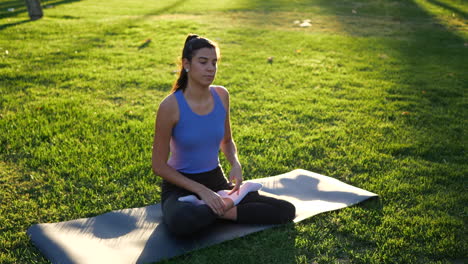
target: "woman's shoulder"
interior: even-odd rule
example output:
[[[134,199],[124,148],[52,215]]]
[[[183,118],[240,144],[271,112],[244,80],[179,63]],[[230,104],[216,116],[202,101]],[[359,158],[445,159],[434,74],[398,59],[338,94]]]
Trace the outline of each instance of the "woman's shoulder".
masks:
[[[177,99],[175,93],[171,93],[163,99],[160,103],[159,107],[158,112],[165,113],[173,115],[176,114],[177,117],[178,113],[178,104]]]
[[[211,87],[215,89],[218,93],[228,93],[228,91],[226,87],[219,85],[212,85]]]
[[[216,91],[223,101],[229,99],[229,93],[227,89],[224,86],[214,85],[212,86],[215,91]]]
[[[215,91],[219,96],[226,111],[227,110],[228,112],[229,106],[229,93],[227,89],[223,86],[214,86],[214,85],[212,86]]]
[[[166,108],[170,108],[174,106],[177,106],[177,101],[175,93],[172,93],[168,95],[160,102],[160,109],[161,107]]]

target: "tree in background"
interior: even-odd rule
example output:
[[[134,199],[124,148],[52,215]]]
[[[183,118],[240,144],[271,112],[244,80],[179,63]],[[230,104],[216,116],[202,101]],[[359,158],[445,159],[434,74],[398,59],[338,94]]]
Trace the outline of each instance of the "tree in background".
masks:
[[[42,7],[40,1],[41,0],[26,0],[26,3],[30,19],[32,20],[36,20],[42,18],[43,14]]]

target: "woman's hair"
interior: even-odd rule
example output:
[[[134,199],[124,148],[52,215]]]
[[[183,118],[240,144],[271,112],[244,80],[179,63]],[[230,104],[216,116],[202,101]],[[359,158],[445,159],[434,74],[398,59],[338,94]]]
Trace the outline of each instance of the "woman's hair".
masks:
[[[184,90],[187,86],[188,79],[188,75],[183,66],[183,59],[187,59],[190,63],[197,50],[204,48],[210,48],[215,49],[219,61],[220,54],[218,46],[216,43],[206,38],[201,37],[195,34],[189,34],[186,39],[182,53],[182,57],[180,61],[179,77],[178,78],[173,85],[171,92],[175,92],[180,89]]]

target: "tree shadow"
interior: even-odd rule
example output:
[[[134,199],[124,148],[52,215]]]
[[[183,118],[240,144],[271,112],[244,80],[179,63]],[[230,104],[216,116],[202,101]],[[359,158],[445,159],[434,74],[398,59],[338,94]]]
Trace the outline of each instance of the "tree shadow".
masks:
[[[176,8],[186,2],[185,0],[178,0],[173,3],[159,9],[155,10],[152,11],[144,15],[146,16],[143,17],[155,16],[167,13],[168,12],[175,9]]]
[[[461,140],[464,132],[461,123],[464,118],[463,105],[462,101],[468,81],[466,73],[466,58],[468,57],[467,40],[463,38],[461,33],[446,25],[434,15],[413,1],[397,1],[385,3],[380,9],[379,3],[370,1],[358,1],[320,0],[316,1],[300,0],[288,3],[282,0],[270,1],[245,1],[248,9],[266,13],[278,11],[297,12],[298,16],[308,17],[307,10],[320,9],[320,14],[330,14],[341,25],[337,34],[343,33],[358,38],[376,36],[386,38],[379,42],[379,49],[388,49],[388,54],[380,54],[384,65],[389,53],[400,62],[391,72],[387,70],[379,72],[379,67],[363,69],[363,80],[368,70],[381,75],[381,79],[393,82],[394,86],[386,90],[382,101],[386,102],[385,106],[395,107],[398,112],[388,113],[386,118],[400,122],[399,126],[407,126],[420,132],[423,136],[415,140],[410,151],[390,150],[383,150],[392,155],[410,155],[430,162],[462,164],[464,148]],[[427,3],[447,9],[466,19],[468,13],[437,0],[427,0]],[[384,34],[385,24],[372,23],[380,20],[387,22],[391,32]],[[253,25],[260,26],[269,22],[260,20],[266,17],[257,16],[257,21]],[[355,51],[365,53],[369,46],[363,46],[360,51],[358,46]],[[440,69],[440,76],[433,76],[434,68]],[[455,113],[450,116],[444,113]],[[450,144],[441,143],[450,141]],[[301,6],[303,10],[296,8]],[[314,30],[312,25],[310,32]],[[365,29],[371,29],[368,33]]]
[[[61,52],[55,52],[45,56],[43,61],[52,60],[57,67],[61,64],[70,62],[75,57],[80,57],[73,53],[76,50],[80,50],[83,55],[86,51],[94,48],[99,49],[105,40],[101,36],[111,35],[111,36],[120,34],[117,32],[122,32],[146,19],[150,16],[159,15],[174,9],[186,2],[183,0],[177,0],[177,1],[170,3],[165,6],[151,10],[147,13],[136,18],[124,19],[118,23],[114,23],[109,26],[102,26],[100,34],[83,37],[67,50],[67,48],[63,48]],[[82,0],[64,0],[60,1],[47,1],[42,3],[42,7],[47,4],[58,5],[81,1]],[[4,3],[5,6],[18,7],[24,6],[24,10],[14,12],[27,12],[25,5],[20,4],[20,1],[11,1]],[[4,25],[0,25],[0,31],[12,26],[19,25],[30,22],[30,19],[18,22],[10,23]],[[167,90],[167,83],[162,84],[161,83],[152,85],[150,89],[159,90]],[[23,78],[30,79],[35,77],[30,74],[26,74]],[[72,19],[77,17],[67,16],[62,16],[62,18]],[[0,20],[2,14],[0,11]],[[10,78],[17,78],[16,74],[15,77]]]
[[[428,1],[428,2],[443,8],[448,10],[456,14],[464,19],[468,19],[468,13],[455,7],[449,5],[445,3],[441,2],[437,0],[425,0]]]
[[[28,19],[26,20],[24,20],[16,22],[4,24],[0,25],[0,31],[7,28],[18,25],[24,24],[32,21]]]
[[[26,5],[24,1],[12,0],[14,1],[8,1],[0,3],[0,19],[12,17],[14,17],[20,14],[29,12],[27,10],[27,9]],[[41,1],[41,6],[44,8],[49,5],[56,6],[80,1],[82,0],[67,0],[55,1],[52,0],[48,1]],[[15,9],[13,10],[15,11],[9,11],[7,10],[11,8]]]
[[[143,20],[150,16],[158,15],[163,14],[167,12],[176,8],[181,5],[186,1],[183,0],[178,0],[160,8],[158,8],[138,17],[127,20],[122,20],[122,22],[113,24],[107,27],[102,27],[102,35],[116,35],[116,32],[123,31],[128,28],[132,27],[134,25],[139,23]],[[99,44],[103,40],[100,38],[96,38],[94,34],[94,36],[84,38],[73,47],[73,51],[78,49],[84,51],[88,49],[92,48],[88,43],[94,43]],[[6,17],[15,16],[20,13],[28,12],[25,6],[20,4],[19,5],[18,1],[10,1],[4,6],[13,7],[19,7],[23,6],[23,9],[6,14],[7,15]],[[61,1],[47,1],[42,3],[42,6],[46,6],[48,3],[54,6],[81,1],[82,0],[63,0]],[[6,29],[6,28],[28,22],[28,20],[12,23],[0,25],[0,30]],[[66,58],[59,58],[58,54],[53,54],[53,57],[57,59],[57,61],[67,61],[69,54],[65,52],[60,53],[68,57]],[[61,16],[61,18],[70,19],[76,19],[76,17],[70,16]],[[5,17],[1,16],[4,15],[0,10],[0,19]]]

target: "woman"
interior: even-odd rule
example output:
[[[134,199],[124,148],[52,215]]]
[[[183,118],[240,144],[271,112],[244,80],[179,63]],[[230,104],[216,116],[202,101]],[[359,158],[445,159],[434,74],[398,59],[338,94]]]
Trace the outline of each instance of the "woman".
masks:
[[[257,186],[242,185],[242,171],[234,141],[231,134],[229,107],[229,92],[222,86],[211,86],[216,74],[219,49],[214,42],[196,35],[188,35],[183,50],[180,74],[172,89],[172,93],[161,102],[157,114],[153,147],[152,166],[155,173],[163,178],[161,198],[162,202],[163,220],[172,233],[182,236],[192,234],[215,222],[219,218],[247,224],[278,224],[292,221],[295,216],[295,207],[289,202],[259,195]],[[218,155],[220,148],[231,165],[228,183],[220,166]],[[184,197],[188,197],[194,195],[199,198],[200,203],[183,201]],[[246,196],[236,201],[225,195],[238,195],[243,192]],[[231,190],[226,192],[222,195],[223,190]]]

